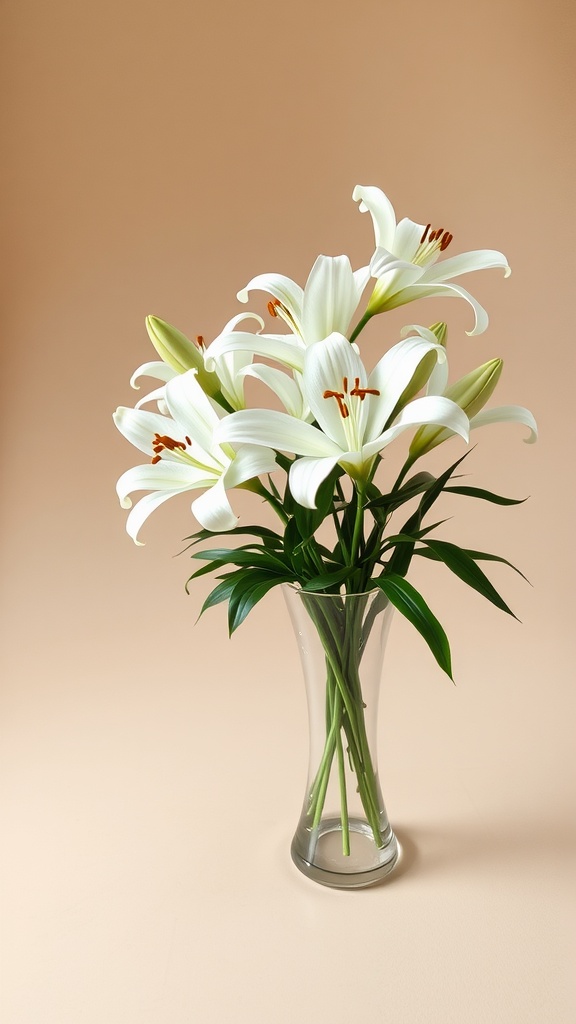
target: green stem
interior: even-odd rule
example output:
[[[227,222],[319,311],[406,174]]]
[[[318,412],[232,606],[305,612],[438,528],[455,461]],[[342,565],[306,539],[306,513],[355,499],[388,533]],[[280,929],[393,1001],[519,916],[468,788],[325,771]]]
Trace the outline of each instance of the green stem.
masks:
[[[341,739],[338,735],[337,747],[339,783],[341,806],[342,842],[342,851],[344,856],[350,856],[350,834],[345,772],[344,753]]]
[[[374,314],[367,311],[359,322],[356,326],[352,333],[350,337],[350,343],[353,343]]]
[[[333,760],[337,752],[344,853],[349,847],[349,823],[344,756],[340,734],[343,730],[346,737],[352,767],[357,779],[357,788],[377,846],[381,846],[379,795],[365,728],[364,708],[358,670],[361,652],[362,620],[365,601],[353,608],[344,604],[340,610],[347,622],[334,622],[333,611],[320,602],[317,608],[309,606],[308,610],[315,624],[325,652],[327,667],[327,706],[330,710],[330,726],[327,733],[323,755],[310,794],[310,812],[313,816],[313,827],[317,827],[320,822]],[[347,639],[342,647],[342,636]]]
[[[360,540],[362,533],[364,518],[364,493],[358,485],[357,490],[357,500],[356,513],[350,552],[349,566],[353,567],[359,559],[359,552]]]

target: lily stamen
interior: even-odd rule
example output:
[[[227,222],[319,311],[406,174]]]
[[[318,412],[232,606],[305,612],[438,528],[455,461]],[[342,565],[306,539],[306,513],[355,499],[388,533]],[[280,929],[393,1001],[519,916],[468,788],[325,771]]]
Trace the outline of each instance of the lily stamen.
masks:
[[[380,396],[381,392],[379,390],[371,388],[359,388],[360,380],[357,376],[355,379],[355,384],[354,388],[350,391],[350,395],[353,396],[359,397],[362,402],[367,395],[371,395]]]
[[[323,394],[323,399],[331,398],[335,398],[337,402],[340,413],[343,419],[349,418],[349,410],[344,400],[344,393],[327,390]]]
[[[358,397],[362,402],[367,395],[380,396],[380,391],[373,388],[360,388],[360,378],[356,377],[354,383],[354,388],[348,392],[348,379],[345,375],[343,378],[343,392],[338,392],[327,389],[323,394],[323,399],[335,398],[337,402],[340,413],[343,419],[349,418],[350,413],[347,405],[344,400],[346,395]]]
[[[416,265],[423,265],[433,259],[439,252],[443,252],[448,246],[452,240],[453,235],[442,227],[430,231],[431,224],[427,224],[422,235],[417,249],[412,261]]]
[[[286,323],[293,333],[298,334],[300,333],[295,320],[290,310],[279,300],[279,299],[275,298],[267,303],[267,308],[270,315],[275,318],[279,317]]]
[[[185,442],[176,440],[166,435],[160,435],[155,432],[152,447],[155,454],[152,460],[152,464],[156,464],[162,459],[161,452],[167,450],[173,452],[179,450],[185,451],[187,446],[191,446],[192,443],[190,438],[186,435]]]

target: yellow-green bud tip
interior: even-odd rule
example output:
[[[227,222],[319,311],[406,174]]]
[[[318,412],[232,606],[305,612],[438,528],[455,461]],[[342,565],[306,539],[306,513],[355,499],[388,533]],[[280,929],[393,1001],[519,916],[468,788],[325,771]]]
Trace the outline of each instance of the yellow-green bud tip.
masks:
[[[439,345],[446,347],[447,339],[447,326],[446,322],[437,322],[430,326],[430,330],[435,336]]]

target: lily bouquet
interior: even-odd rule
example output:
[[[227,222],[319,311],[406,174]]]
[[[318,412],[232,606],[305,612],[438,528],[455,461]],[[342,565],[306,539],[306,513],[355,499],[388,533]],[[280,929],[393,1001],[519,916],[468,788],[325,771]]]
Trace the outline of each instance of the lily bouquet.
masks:
[[[374,843],[383,846],[376,774],[366,735],[360,665],[365,643],[379,608],[394,607],[420,632],[443,671],[452,676],[449,642],[439,620],[407,577],[414,556],[437,560],[499,608],[510,611],[478,563],[506,559],[441,540],[425,518],[443,491],[504,505],[515,500],[457,482],[461,456],[438,477],[421,468],[423,456],[455,435],[468,442],[470,432],[489,423],[517,421],[528,428],[527,442],[536,440],[536,425],[530,411],[517,405],[486,408],[500,377],[503,360],[494,358],[454,382],[449,381],[445,323],[407,326],[371,369],[366,369],[357,342],[367,322],[386,311],[431,296],[460,298],[471,306],[475,320],[470,335],[484,332],[489,318],[474,297],[452,279],[473,271],[496,267],[510,274],[506,258],[496,250],[481,250],[443,258],[453,239],[448,230],[396,218],[392,205],[380,188],[357,186],[352,197],[372,219],[376,243],[369,263],[354,272],[347,255],[317,257],[304,288],[279,273],[255,276],[237,296],[245,304],[253,291],[267,292],[271,332],[259,313],[239,313],[209,345],[199,336],[195,343],[158,317],[147,317],[147,331],[160,360],[143,364],[131,378],[134,388],[142,376],[156,378],[161,384],[131,408],[119,408],[113,417],[119,430],[147,459],[121,476],[116,489],[122,506],[130,509],[126,529],[135,542],[147,517],[168,498],[189,491],[200,491],[190,508],[201,529],[188,538],[192,547],[218,534],[245,542],[194,551],[193,557],[203,562],[187,582],[214,571],[218,580],[201,611],[227,601],[230,635],[271,588],[285,583],[299,592],[321,644],[326,665],[326,726],[322,749],[306,800],[306,819],[311,833],[320,826],[330,773],[338,773],[343,855],[350,853],[350,825],[343,765],[344,750]],[[278,527],[239,524],[228,497],[233,488],[247,488],[273,507]],[[410,440],[404,464],[394,480],[382,473],[385,449],[408,431]],[[256,379],[284,409],[246,408],[246,378]],[[131,508],[131,493],[149,491]]]

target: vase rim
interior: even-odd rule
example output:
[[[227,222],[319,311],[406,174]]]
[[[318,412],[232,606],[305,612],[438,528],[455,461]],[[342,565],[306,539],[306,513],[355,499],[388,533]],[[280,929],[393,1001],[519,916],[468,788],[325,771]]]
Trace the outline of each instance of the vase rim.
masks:
[[[304,590],[303,588],[292,583],[284,583],[283,586],[288,590],[300,596],[309,596],[317,598],[340,599],[344,598],[367,597],[373,594],[383,593],[376,587],[366,591],[356,592],[348,593],[350,592],[327,593],[320,591]]]

